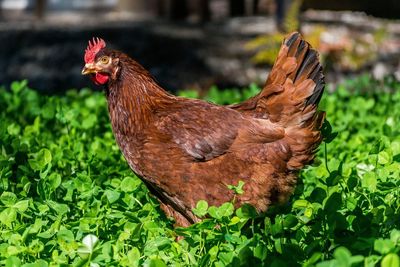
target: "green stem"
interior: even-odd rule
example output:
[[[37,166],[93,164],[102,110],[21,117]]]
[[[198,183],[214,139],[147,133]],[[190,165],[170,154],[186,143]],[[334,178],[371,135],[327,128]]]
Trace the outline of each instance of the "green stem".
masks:
[[[329,174],[331,174],[331,170],[330,172],[328,165],[327,152],[328,154],[327,148],[327,144],[328,143],[324,142],[324,150],[325,154],[324,152],[325,156],[324,154],[325,164],[326,170],[327,170]]]

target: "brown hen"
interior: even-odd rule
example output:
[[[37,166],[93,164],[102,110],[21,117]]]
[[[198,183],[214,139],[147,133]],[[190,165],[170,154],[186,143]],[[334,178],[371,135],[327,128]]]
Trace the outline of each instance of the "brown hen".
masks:
[[[261,212],[265,211],[271,203],[285,201],[290,195],[295,185],[298,171],[313,160],[315,152],[321,141],[320,129],[325,115],[316,109],[324,89],[324,79],[317,52],[296,32],[285,38],[274,66],[262,91],[257,95],[242,103],[228,106],[221,106],[204,101],[173,96],[160,87],[144,68],[128,56],[118,51],[106,49],[104,41],[100,39],[90,42],[85,55],[85,66],[81,74],[89,74],[95,83],[105,85],[107,99],[112,127],[116,140],[132,170],[139,175],[155,197],[159,199],[161,207],[168,216],[174,217],[177,226],[188,226],[200,220],[192,211],[199,200],[205,200],[211,205],[218,205],[233,200],[234,192],[228,189],[227,185],[237,185],[240,180],[244,182],[244,194],[236,196],[236,206],[247,202]]]

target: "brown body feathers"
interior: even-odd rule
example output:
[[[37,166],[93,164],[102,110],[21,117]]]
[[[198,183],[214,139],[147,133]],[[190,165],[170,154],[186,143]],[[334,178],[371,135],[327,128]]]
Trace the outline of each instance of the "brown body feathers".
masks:
[[[246,203],[253,205],[259,211],[265,211],[271,203],[285,201],[291,193],[296,182],[298,171],[313,160],[315,151],[321,141],[320,129],[324,118],[324,114],[317,111],[317,106],[324,89],[324,79],[316,51],[297,33],[293,33],[284,41],[275,64],[263,89],[259,94],[242,103],[228,106],[221,106],[199,100],[176,97],[163,90],[153,79],[145,69],[132,59],[120,52],[104,49],[95,57],[100,58],[105,55],[118,62],[110,64],[115,67],[107,73],[113,74],[107,85],[107,98],[112,126],[117,142],[132,170],[139,175],[160,202],[162,208],[168,216],[174,217],[178,226],[187,226],[200,220],[191,211],[199,200],[205,200],[211,205],[219,205],[233,199],[233,193],[226,185],[237,185],[240,180],[244,182],[244,193],[236,197],[237,206]]]

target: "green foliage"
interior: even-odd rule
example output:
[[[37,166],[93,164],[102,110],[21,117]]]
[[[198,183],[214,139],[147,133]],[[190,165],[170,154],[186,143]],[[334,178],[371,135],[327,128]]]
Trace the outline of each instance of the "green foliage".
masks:
[[[246,44],[246,49],[256,51],[256,54],[252,57],[252,61],[256,63],[266,63],[272,65],[275,61],[279,52],[280,47],[285,36],[289,33],[300,30],[300,24],[299,15],[303,1],[304,0],[293,0],[288,7],[286,14],[283,20],[282,25],[278,25],[278,27],[283,32],[277,32],[273,34],[269,35],[262,35],[257,37]],[[311,38],[314,36],[312,34]]]
[[[332,69],[342,71],[357,71],[369,65],[377,59],[381,49],[381,45],[385,43],[389,37],[386,27],[380,27],[370,33],[359,33],[350,31],[342,36],[335,36],[337,40],[333,43],[324,41],[323,34],[328,31],[327,27],[321,24],[316,24],[305,32],[303,34],[305,40],[311,44],[311,46],[319,52],[321,61],[325,69]],[[283,25],[278,25],[279,31],[271,34],[258,36],[247,43],[244,48],[255,53],[251,59],[254,63],[259,64],[265,63],[271,65],[273,65],[278,55],[282,42],[287,35],[295,31],[301,31],[301,23],[299,16],[303,0],[292,0],[287,9],[285,17],[283,21]],[[336,33],[331,31],[328,35],[335,35]]]
[[[287,10],[287,13],[284,19],[284,23],[283,27],[285,32],[288,33],[295,31],[298,31],[300,28],[300,24],[299,17],[301,8],[303,1],[304,0],[292,0]]]
[[[235,210],[232,203],[225,203],[219,207],[211,206],[201,200],[193,211],[205,220],[188,228],[173,229],[172,222],[162,213],[144,185],[130,170],[116,145],[110,127],[104,94],[87,90],[69,91],[63,96],[45,96],[27,88],[27,82],[14,82],[10,90],[0,89],[0,167],[0,266],[15,266],[186,266],[398,266],[400,247],[400,127],[400,84],[388,79],[383,83],[378,83],[364,76],[338,86],[334,94],[323,96],[321,108],[326,111],[330,124],[325,124],[323,133],[327,141],[322,145],[314,164],[301,172],[298,186],[289,203],[283,206],[272,206],[265,215],[257,214],[253,207],[247,205]],[[238,102],[260,90],[253,84],[249,89],[222,91],[214,87],[205,98],[221,103]],[[243,182],[229,186],[237,195],[243,192]]]
[[[276,59],[279,52],[280,47],[285,37],[285,34],[279,32],[274,34],[268,35],[262,35],[255,38],[247,43],[245,47],[246,49],[256,51],[256,54],[252,58],[253,63],[266,63],[270,65],[273,65]]]

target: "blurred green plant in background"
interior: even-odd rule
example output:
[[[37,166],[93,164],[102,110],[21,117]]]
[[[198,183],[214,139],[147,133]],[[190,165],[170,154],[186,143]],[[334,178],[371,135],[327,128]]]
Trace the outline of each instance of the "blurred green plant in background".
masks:
[[[385,27],[378,28],[371,33],[352,32],[351,28],[348,32],[338,32],[322,24],[310,26],[303,34],[305,38],[320,54],[322,63],[327,70],[348,71],[357,71],[365,67],[378,58],[380,47],[388,37],[388,33]],[[271,34],[259,36],[249,42],[245,45],[245,49],[256,52],[251,60],[257,64],[261,64],[265,63],[271,65],[275,62],[277,56],[282,42],[286,35],[294,31],[301,31],[300,12],[303,0],[293,0],[287,10],[283,23],[282,31]]]

